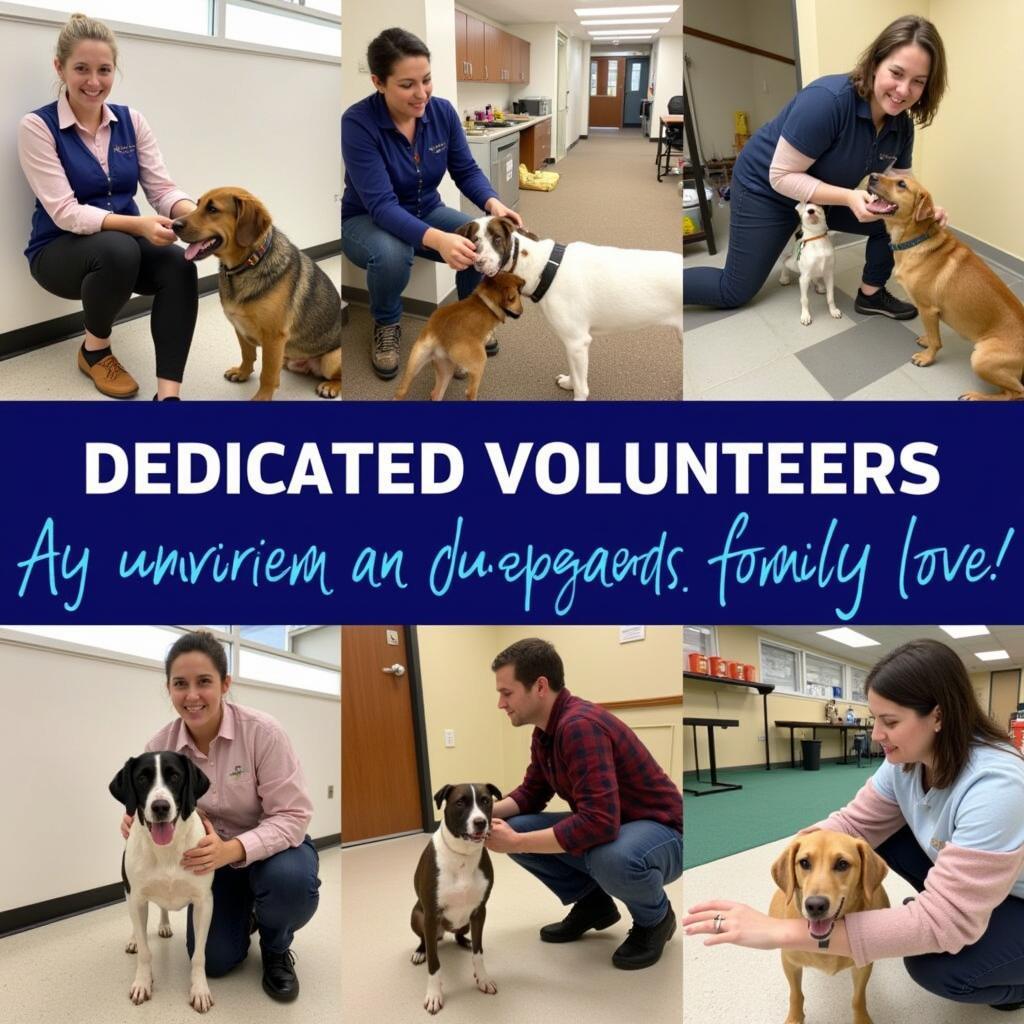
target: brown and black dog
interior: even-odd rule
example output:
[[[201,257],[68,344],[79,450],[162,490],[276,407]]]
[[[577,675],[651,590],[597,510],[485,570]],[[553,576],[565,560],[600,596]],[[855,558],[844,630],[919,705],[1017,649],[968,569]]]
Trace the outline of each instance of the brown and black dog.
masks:
[[[257,348],[262,349],[260,385],[253,399],[270,401],[279,385],[281,367],[322,378],[315,391],[323,398],[336,398],[341,392],[341,297],[325,273],[272,224],[271,216],[261,201],[241,187],[222,187],[207,192],[199,198],[195,211],[173,222],[173,229],[182,240],[190,243],[185,254],[187,260],[199,260],[215,254],[220,262],[219,289],[223,311],[235,329],[241,351],[241,363],[224,371],[226,379],[240,383],[248,380],[254,370]]]
[[[864,840],[831,830],[817,830],[796,837],[772,865],[772,876],[779,888],[772,898],[769,915],[776,918],[805,918],[811,938],[822,941],[830,936],[836,922],[849,913],[889,907],[889,900],[881,884],[889,868]],[[852,968],[854,990],[852,1003],[854,1024],[872,1024],[866,1005],[865,993],[873,964],[858,968],[851,958],[824,953],[782,950],[783,967],[790,987],[789,1010],[785,1024],[804,1024],[804,999],[802,991],[802,969],[812,967],[832,974]]]
[[[997,393],[969,391],[959,396],[966,400],[1024,400],[1024,306],[1003,281],[965,244],[936,222],[931,194],[917,180],[897,175],[870,175],[867,188],[877,199],[867,207],[882,216],[894,250],[896,276],[919,311],[926,333],[916,341],[926,350],[915,354],[911,361],[918,366],[930,366],[942,345],[938,320],[942,319],[958,333],[975,344],[970,363],[978,377],[1000,389]]]
[[[522,314],[521,290],[525,282],[521,277],[508,273],[499,273],[492,277],[484,277],[471,295],[455,304],[439,308],[433,313],[412,348],[402,380],[394,396],[396,400],[404,399],[413,380],[429,361],[434,362],[435,384],[430,396],[432,401],[440,401],[457,368],[462,366],[469,376],[466,398],[475,401],[487,360],[485,346],[487,339],[496,326],[508,317],[517,318]]]

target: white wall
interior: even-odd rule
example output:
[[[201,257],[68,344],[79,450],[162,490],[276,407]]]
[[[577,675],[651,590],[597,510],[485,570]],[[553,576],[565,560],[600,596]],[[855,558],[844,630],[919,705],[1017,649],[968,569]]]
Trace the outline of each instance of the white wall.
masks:
[[[654,91],[651,112],[650,137],[657,138],[660,130],[660,115],[668,113],[668,102],[671,97],[681,95],[683,80],[683,36],[657,37],[654,44],[651,66],[654,77]]]
[[[264,200],[278,224],[298,246],[307,247],[338,239],[340,183],[337,169],[338,63],[120,35],[120,73],[110,99],[141,110],[156,133],[169,173],[182,188],[195,196],[212,187],[233,184],[248,188]],[[0,157],[0,207],[7,213],[0,221],[0,273],[6,283],[0,333],[81,310],[80,304],[51,297],[31,279],[23,252],[28,240],[34,200],[18,164],[15,140],[16,126],[23,114],[53,101],[57,96],[52,60],[59,24],[28,24],[0,13],[0,57],[8,84],[0,98],[0,122],[7,126],[8,144]],[[150,213],[139,190],[140,210]]]
[[[128,757],[141,753],[150,736],[174,717],[160,666],[39,648],[0,639],[0,672],[6,700],[0,744],[0,773],[5,780],[4,841],[0,846],[0,912],[118,882],[123,841],[117,828],[122,811],[107,790],[109,783]],[[338,698],[320,697],[236,682],[231,691],[235,702],[263,710],[281,721],[301,760],[315,809],[308,833],[315,838],[340,832],[340,703]],[[334,785],[334,800],[327,800],[327,786]]]
[[[568,124],[566,134],[566,149],[587,132],[587,115],[589,108],[589,82],[590,42],[569,35],[567,59],[568,70],[567,77],[569,88]]]

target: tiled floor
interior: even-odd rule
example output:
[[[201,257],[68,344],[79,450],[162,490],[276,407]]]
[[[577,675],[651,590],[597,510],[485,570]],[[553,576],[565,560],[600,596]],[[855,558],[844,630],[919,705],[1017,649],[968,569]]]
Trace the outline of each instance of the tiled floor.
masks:
[[[806,400],[823,399],[892,400],[954,400],[966,390],[994,390],[976,378],[970,368],[971,345],[942,324],[943,347],[935,364],[921,369],[910,362],[911,355],[918,350],[915,340],[924,331],[920,318],[899,322],[880,317],[864,317],[854,312],[853,303],[863,266],[865,240],[849,235],[838,235],[836,242],[836,301],[843,315],[838,321],[829,316],[823,295],[811,294],[810,305],[813,323],[801,326],[798,283],[783,287],[778,283],[779,265],[749,305],[735,311],[684,306],[685,347],[684,370],[684,398],[688,400]],[[715,207],[713,220],[719,252],[709,256],[701,242],[684,248],[684,266],[724,266],[728,239],[728,204]],[[1015,294],[1024,299],[1024,276],[989,263]],[[893,294],[907,297],[894,279],[888,285]]]

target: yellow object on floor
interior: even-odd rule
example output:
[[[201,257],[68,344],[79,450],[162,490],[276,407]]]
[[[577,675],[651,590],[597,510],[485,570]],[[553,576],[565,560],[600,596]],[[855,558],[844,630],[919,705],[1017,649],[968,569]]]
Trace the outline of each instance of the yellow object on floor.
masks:
[[[541,171],[533,172],[529,171],[525,164],[519,164],[519,181],[520,187],[525,189],[550,192],[555,188],[560,177],[559,173],[551,171]]]
[[[694,234],[698,232],[697,224],[688,216],[684,216],[683,221],[683,231],[685,235]]]

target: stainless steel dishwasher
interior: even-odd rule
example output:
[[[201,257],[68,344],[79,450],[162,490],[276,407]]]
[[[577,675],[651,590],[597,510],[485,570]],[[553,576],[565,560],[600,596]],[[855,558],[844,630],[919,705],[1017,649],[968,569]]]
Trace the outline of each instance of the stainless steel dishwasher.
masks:
[[[517,207],[519,199],[519,152],[520,136],[518,131],[510,135],[491,142],[490,151],[490,171],[489,178],[502,203],[513,209]]]

